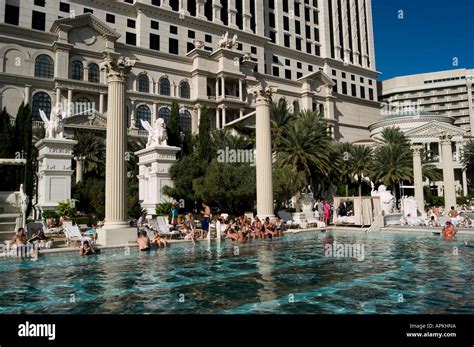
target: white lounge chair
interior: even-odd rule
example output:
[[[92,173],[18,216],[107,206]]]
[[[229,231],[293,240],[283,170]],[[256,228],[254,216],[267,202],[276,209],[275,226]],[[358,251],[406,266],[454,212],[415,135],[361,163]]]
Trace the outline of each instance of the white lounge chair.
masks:
[[[316,224],[317,227],[319,227],[319,220],[315,217],[313,212],[309,211],[306,211],[304,212],[306,219],[308,225],[314,224],[312,225]]]
[[[66,243],[69,244],[72,242],[79,242],[83,243],[85,241],[89,241],[90,244],[94,243],[93,242],[92,238],[88,237],[84,237],[80,232],[80,230],[77,225],[73,225],[73,224],[69,222],[65,222],[63,223],[64,229],[64,233],[66,237]]]
[[[158,233],[163,236],[172,238],[174,236],[179,236],[181,235],[179,231],[173,230],[175,231],[170,231],[170,230],[163,217],[157,217],[156,224]]]

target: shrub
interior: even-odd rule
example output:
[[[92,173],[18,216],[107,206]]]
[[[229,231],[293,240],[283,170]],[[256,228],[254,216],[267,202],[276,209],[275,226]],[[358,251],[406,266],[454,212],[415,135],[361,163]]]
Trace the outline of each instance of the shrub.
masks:
[[[171,202],[164,202],[157,205],[155,211],[156,215],[161,216],[169,216],[171,213],[172,206]]]

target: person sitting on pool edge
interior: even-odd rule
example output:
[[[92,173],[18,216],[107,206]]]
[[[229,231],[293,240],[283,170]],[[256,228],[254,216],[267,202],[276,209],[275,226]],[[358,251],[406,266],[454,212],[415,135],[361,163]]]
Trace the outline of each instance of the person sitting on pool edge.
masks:
[[[82,244],[80,248],[79,254],[82,256],[91,255],[96,253],[90,244],[88,240],[85,240]]]
[[[142,230],[139,235],[137,241],[139,248],[140,251],[147,251],[151,249],[151,245],[149,237],[147,235],[146,231]]]
[[[444,240],[449,241],[453,241],[455,234],[456,236],[456,231],[453,225],[450,221],[447,221],[445,226],[442,231],[442,236]]]

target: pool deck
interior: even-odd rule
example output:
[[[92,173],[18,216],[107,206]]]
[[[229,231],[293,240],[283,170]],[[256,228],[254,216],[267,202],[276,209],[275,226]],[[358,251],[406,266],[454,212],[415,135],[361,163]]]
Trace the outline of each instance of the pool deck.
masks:
[[[380,232],[385,233],[410,233],[434,235],[441,235],[441,227],[392,226],[381,227]],[[291,234],[296,234],[310,232],[319,232],[324,233],[330,230],[358,232],[366,233],[369,228],[356,227],[330,226],[326,228],[289,229],[284,233]],[[41,257],[46,256],[56,256],[74,253],[79,254],[79,247],[57,247],[59,248],[41,249],[40,252]],[[126,248],[136,248],[139,246],[135,243],[134,243],[120,245],[108,246],[95,245],[95,249],[102,253],[107,253],[111,251],[115,252],[120,249],[126,250]],[[169,244],[167,248],[172,247],[188,245],[192,243],[192,241],[186,240],[167,240]],[[474,236],[474,229],[458,228],[458,235],[465,235]],[[195,243],[208,243],[209,239],[198,239]],[[0,259],[10,259],[13,257],[6,256],[4,257],[0,256]],[[211,240],[211,242],[216,242],[216,240]]]

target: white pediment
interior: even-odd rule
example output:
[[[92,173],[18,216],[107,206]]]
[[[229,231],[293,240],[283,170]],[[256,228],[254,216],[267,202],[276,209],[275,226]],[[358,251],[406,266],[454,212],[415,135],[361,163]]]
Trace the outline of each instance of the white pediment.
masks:
[[[102,129],[106,129],[107,123],[106,116],[100,113],[95,111],[90,114],[82,114],[70,116],[65,118],[64,121],[65,126],[70,127],[85,128]]]
[[[62,31],[68,32],[72,30],[77,29],[75,31],[83,32],[82,36],[84,36],[84,41],[90,40],[90,38],[86,37],[88,33],[94,32],[96,35],[102,36],[106,38],[111,41],[115,41],[121,36],[118,32],[90,13],[83,14],[59,19],[54,22],[51,28],[51,32],[57,34]]]
[[[448,134],[454,137],[463,137],[466,133],[466,131],[457,126],[437,121],[431,121],[431,122],[410,130],[405,133],[406,136],[411,139],[427,139],[438,138],[444,134]]]

